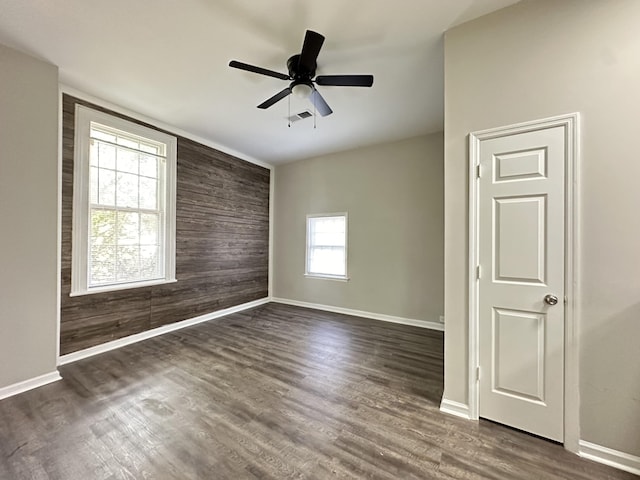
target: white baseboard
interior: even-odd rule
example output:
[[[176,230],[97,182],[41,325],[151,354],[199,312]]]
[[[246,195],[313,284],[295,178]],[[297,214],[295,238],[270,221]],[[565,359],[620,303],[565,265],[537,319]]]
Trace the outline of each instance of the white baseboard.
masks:
[[[60,356],[58,361],[58,365],[64,365],[112,350],[160,335],[200,323],[218,318],[262,305],[269,302],[270,298],[265,298],[257,300],[228,308],[213,312],[189,319],[166,325],[99,345],[85,349]]]
[[[585,441],[580,439],[579,444],[579,450],[578,454],[582,457],[637,475],[640,475],[640,457],[615,450]]]
[[[469,420],[471,419],[468,405],[457,402],[443,398],[441,402],[440,409],[442,412]]]
[[[444,324],[434,321],[430,321],[406,318],[346,308],[320,304],[311,303],[288,299],[273,297],[272,301],[278,303],[315,309],[325,311],[373,319],[383,321],[426,328],[440,331],[444,331]]]
[[[20,382],[1,388],[0,389],[0,400],[37,388],[62,379],[62,378],[57,370],[52,372]]]

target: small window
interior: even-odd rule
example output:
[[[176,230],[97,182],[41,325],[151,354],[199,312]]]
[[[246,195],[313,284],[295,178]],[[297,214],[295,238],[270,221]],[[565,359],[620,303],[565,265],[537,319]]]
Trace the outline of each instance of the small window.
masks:
[[[307,215],[307,224],[306,275],[313,276],[340,279],[347,279],[347,213],[338,214]]]
[[[150,285],[175,281],[175,220],[176,138],[158,131],[78,105],[76,110],[74,175],[72,270],[72,295],[76,295]]]

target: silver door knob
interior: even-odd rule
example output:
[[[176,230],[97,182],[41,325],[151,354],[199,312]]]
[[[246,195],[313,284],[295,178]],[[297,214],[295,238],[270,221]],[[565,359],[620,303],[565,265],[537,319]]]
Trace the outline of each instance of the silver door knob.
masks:
[[[545,303],[552,306],[557,304],[558,302],[558,297],[554,295],[550,294],[547,294],[544,298]]]

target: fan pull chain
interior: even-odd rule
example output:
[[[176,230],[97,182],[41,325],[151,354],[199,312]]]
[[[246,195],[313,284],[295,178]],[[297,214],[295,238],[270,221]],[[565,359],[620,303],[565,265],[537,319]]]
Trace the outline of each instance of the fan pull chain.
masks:
[[[291,95],[288,95],[288,127],[291,128]]]
[[[317,123],[316,104],[316,95],[313,95],[313,102],[314,110],[313,114],[314,120],[314,129],[318,128],[317,127]],[[315,89],[314,92],[315,94]]]

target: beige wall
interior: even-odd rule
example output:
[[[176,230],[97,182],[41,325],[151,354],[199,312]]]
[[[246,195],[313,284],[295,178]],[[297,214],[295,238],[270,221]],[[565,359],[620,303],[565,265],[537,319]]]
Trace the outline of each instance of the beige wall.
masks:
[[[56,371],[57,322],[57,197],[58,75],[57,68],[0,45],[0,388],[41,375]]]
[[[583,116],[580,166],[581,228],[578,239],[581,244],[579,310],[580,357],[581,439],[635,455],[640,455],[640,217],[638,210],[640,203],[640,160],[634,143],[640,135],[640,33],[640,3],[636,0],[589,1],[585,0],[528,0],[453,29],[445,35],[445,310],[447,320],[445,339],[445,397],[450,400],[467,403],[467,141],[468,132],[577,111]]]
[[[443,147],[442,133],[373,146],[278,166],[275,171],[274,296],[283,298],[413,319],[437,322],[443,311]],[[348,212],[348,282],[322,279],[305,278],[305,221],[308,213]]]

